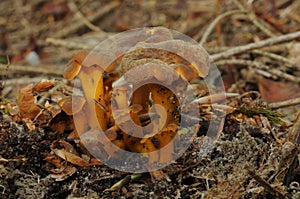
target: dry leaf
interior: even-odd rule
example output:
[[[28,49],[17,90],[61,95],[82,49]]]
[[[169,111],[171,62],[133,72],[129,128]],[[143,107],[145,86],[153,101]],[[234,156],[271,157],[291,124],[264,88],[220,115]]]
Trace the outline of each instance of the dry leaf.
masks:
[[[282,101],[298,97],[300,97],[300,88],[297,84],[290,82],[278,82],[268,79],[261,77],[260,77],[258,81],[258,87],[263,99],[269,102],[275,102]]]
[[[33,89],[32,90],[36,92],[44,92],[49,90],[54,87],[54,82],[50,80],[43,80],[34,85]]]
[[[90,160],[90,164],[93,165],[100,165],[100,166],[104,164],[99,160],[95,158],[91,158]]]
[[[76,167],[75,167],[71,165],[67,165],[66,167],[59,171],[62,171],[60,172],[54,172],[54,174],[49,175],[56,180],[54,181],[63,181],[67,179],[67,178],[71,176],[77,171]]]
[[[50,153],[48,154],[47,154],[45,159],[52,164],[57,168],[62,168],[62,166],[64,162],[62,162],[62,159],[55,155],[56,154]],[[57,170],[58,169],[54,170],[57,171]]]
[[[85,167],[89,166],[89,163],[85,160],[78,156],[65,150],[61,149],[53,149],[52,151],[58,156],[63,159],[75,165],[82,166],[80,167]]]
[[[33,94],[33,84],[29,84],[29,85],[21,89],[18,96],[18,105],[20,110],[20,114],[22,119],[25,118],[33,120],[40,112],[41,110],[35,103],[36,100],[34,95]]]

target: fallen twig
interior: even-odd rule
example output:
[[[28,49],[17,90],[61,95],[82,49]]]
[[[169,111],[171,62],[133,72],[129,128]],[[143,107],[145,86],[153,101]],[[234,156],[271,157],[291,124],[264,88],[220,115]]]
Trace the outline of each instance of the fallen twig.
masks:
[[[275,44],[292,40],[297,38],[300,37],[300,31],[299,31],[292,33],[278,36],[264,40],[257,42],[248,44],[243,46],[239,46],[225,51],[223,52],[211,55],[211,58],[215,61],[225,58],[227,58],[233,55],[240,54],[244,52],[249,51],[254,49],[258,49],[263,47]]]
[[[216,18],[214,20],[209,26],[204,33],[199,43],[201,45],[203,45],[206,41],[209,35],[212,31],[215,26],[224,18],[231,15],[243,13],[247,13],[245,11],[239,10],[233,10],[226,12],[220,15]]]
[[[56,46],[60,46],[65,47],[70,49],[74,49],[89,50],[93,49],[96,46],[92,46],[87,44],[77,42],[73,42],[68,40],[53,38],[47,38],[46,41],[48,43]]]
[[[263,47],[262,46],[261,51],[272,53],[277,53],[286,52],[288,49],[289,44],[288,46],[286,43],[281,43],[283,44],[277,44],[270,46]],[[241,46],[215,46],[213,47],[207,47],[206,50],[211,54],[216,54],[221,52],[222,51],[226,51],[233,48],[239,47]],[[254,51],[256,50],[251,50]]]
[[[269,103],[268,107],[272,109],[276,109],[284,107],[297,105],[300,104],[300,97],[296,98],[295,98],[283,101],[277,102]]]
[[[73,1],[69,1],[68,4],[69,8],[74,12],[76,16],[82,20],[84,24],[92,30],[98,32],[103,32],[100,28],[92,24],[79,10],[76,5]]]
[[[271,186],[267,181],[257,174],[256,174],[254,170],[250,169],[250,167],[245,168],[247,169],[250,176],[257,181],[260,185],[264,187],[267,192],[276,197],[281,198],[285,198],[285,196],[280,192]]]
[[[298,113],[295,119],[293,127],[289,133],[289,139],[292,143],[297,144],[299,144],[300,140],[300,111],[298,111]],[[299,104],[300,102],[300,97],[299,99]]]
[[[256,61],[252,61],[239,59],[232,59],[230,60],[222,60],[215,63],[217,65],[222,65],[233,64],[238,65],[253,66],[258,69],[267,70],[268,72],[269,73],[276,76],[276,77],[280,77],[290,81],[298,83],[300,82],[300,78],[283,72],[277,69],[273,69],[266,65],[262,63]],[[262,74],[264,73],[259,73]]]
[[[41,95],[41,97],[37,102],[37,104],[42,105],[49,97],[50,96],[56,91],[63,86],[63,82],[59,82],[45,94]]]
[[[9,69],[11,71],[23,72],[28,73],[42,73],[52,75],[62,76],[63,69],[61,69],[56,66],[54,67],[50,65],[50,66],[43,65],[43,67],[30,66],[26,66],[10,64]],[[3,64],[0,64],[0,70],[5,70],[7,66]],[[63,68],[65,67],[60,67]]]
[[[279,55],[273,53],[267,52],[265,52],[261,50],[255,50],[251,51],[251,52],[264,56],[269,57],[271,58],[282,62],[285,63],[290,66],[295,66],[296,64],[295,62],[291,61],[291,60]]]
[[[249,19],[253,24],[255,26],[268,36],[270,37],[274,37],[277,36],[273,33],[266,27],[260,22],[259,21],[256,16],[254,12],[253,14],[253,11],[248,11],[247,10],[239,1],[235,0],[232,1],[238,6],[241,11],[247,11],[248,14],[249,15],[247,15]]]
[[[6,86],[22,85],[24,85],[32,83],[36,83],[44,79],[48,79],[47,78],[46,76],[40,76],[32,78],[27,77],[29,78],[24,77],[22,78],[17,78],[9,79],[5,80]]]
[[[97,12],[92,15],[88,16],[87,19],[90,23],[91,22],[99,18],[105,14],[109,12],[113,9],[120,5],[120,1],[113,1],[104,6]],[[69,34],[76,32],[77,30],[85,25],[86,25],[86,21],[82,20],[79,21],[65,28],[61,29],[62,30],[58,32],[53,36],[56,37],[63,37],[68,35]]]

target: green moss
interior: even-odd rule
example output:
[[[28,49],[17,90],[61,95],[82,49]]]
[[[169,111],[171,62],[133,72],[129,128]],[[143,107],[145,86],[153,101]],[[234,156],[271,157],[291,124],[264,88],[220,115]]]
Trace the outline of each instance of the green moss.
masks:
[[[273,111],[261,108],[256,108],[242,107],[234,111],[236,113],[241,113],[251,117],[255,115],[262,115],[266,117],[271,121],[276,123],[280,123],[281,119],[281,118],[279,114]]]
[[[0,98],[0,102],[1,106],[3,103],[5,105],[9,103],[9,100],[7,98],[1,97]],[[8,115],[9,113],[8,109],[6,106],[5,109],[2,110],[3,114]]]
[[[0,56],[0,63],[3,64],[7,64],[7,58],[3,56]]]
[[[10,102],[7,98],[1,97],[0,96],[0,101],[2,104],[2,101],[5,105],[6,104]]]

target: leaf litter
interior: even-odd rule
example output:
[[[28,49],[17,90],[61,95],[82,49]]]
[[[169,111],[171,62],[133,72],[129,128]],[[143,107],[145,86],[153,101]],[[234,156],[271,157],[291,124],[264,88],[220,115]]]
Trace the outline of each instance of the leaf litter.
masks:
[[[71,94],[72,83],[62,79],[63,70],[76,49],[91,48],[93,46],[68,45],[73,41],[89,38],[105,39],[111,33],[142,26],[161,25],[179,30],[194,38],[204,35],[207,27],[204,22],[213,21],[213,15],[240,8],[249,15],[235,14],[228,18],[233,25],[229,25],[221,21],[216,26],[216,33],[207,32],[208,38],[202,41],[209,52],[213,54],[222,53],[222,47],[236,46],[263,40],[272,35],[286,34],[298,31],[299,15],[295,10],[300,10],[297,1],[279,1],[276,5],[269,1],[259,1],[250,3],[234,1],[223,2],[219,1],[190,1],[181,4],[170,1],[152,4],[145,1],[135,1],[128,4],[115,1],[110,4],[103,1],[96,2],[88,1],[84,4],[75,2],[81,12],[87,16],[100,12],[96,7],[105,5],[108,12],[102,16],[98,14],[99,22],[91,17],[89,19],[103,31],[93,32],[80,19],[76,30],[69,30],[64,33],[57,31],[66,26],[65,22],[72,24],[72,13],[67,2],[52,3],[35,0],[30,2],[14,3],[18,9],[16,16],[10,15],[10,1],[1,1],[1,7],[8,7],[7,11],[0,16],[0,24],[6,32],[0,32],[1,38],[0,60],[5,66],[1,67],[0,142],[0,194],[2,198],[124,198],[296,198],[300,197],[299,184],[299,120],[299,104],[287,106],[279,104],[282,100],[297,99],[299,87],[299,62],[298,55],[299,37],[293,42],[267,46],[261,49],[273,55],[259,53],[251,50],[234,55],[233,59],[243,59],[249,62],[221,60],[219,67],[224,76],[227,92],[241,94],[227,99],[227,105],[231,107],[227,114],[220,138],[207,156],[201,158],[199,154],[206,138],[200,134],[206,124],[201,124],[200,130],[187,151],[175,162],[155,174],[145,173],[137,176],[108,168],[89,154],[79,141],[74,126],[69,101]],[[33,32],[28,31],[28,27],[20,34],[17,30],[22,30],[15,23],[24,13],[24,9],[36,10],[25,17],[22,23],[36,27]],[[41,75],[37,70],[30,70],[34,64],[49,76],[40,81],[27,83],[22,76],[31,78]],[[6,62],[6,54],[14,61],[11,65]],[[162,13],[158,12],[164,7],[171,7],[168,11]],[[78,98],[79,107],[83,108],[85,102]],[[46,46],[45,37],[53,39]],[[114,22],[121,13],[128,17],[123,17]],[[260,10],[261,3],[266,6],[266,10]],[[34,57],[28,60],[28,56],[34,51]],[[39,12],[44,14],[44,18],[37,17]],[[8,21],[4,23],[2,17],[8,17]],[[250,19],[254,21],[253,25],[246,21]],[[289,58],[289,62],[277,56]],[[25,81],[16,84],[16,79]],[[286,16],[285,20],[280,20],[281,16]],[[18,64],[23,67],[13,69]],[[58,75],[51,70],[60,71]],[[278,108],[271,109],[275,103]],[[29,15],[35,20],[30,22]]]

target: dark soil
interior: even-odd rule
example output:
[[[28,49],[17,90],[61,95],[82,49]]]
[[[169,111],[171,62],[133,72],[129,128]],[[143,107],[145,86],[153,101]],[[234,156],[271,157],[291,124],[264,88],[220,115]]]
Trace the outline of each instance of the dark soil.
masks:
[[[253,65],[233,64],[223,64],[219,66],[227,92],[241,95],[227,100],[227,105],[233,109],[226,114],[224,127],[220,132],[220,138],[209,151],[205,151],[212,140],[201,133],[208,123],[201,123],[201,129],[186,152],[175,162],[156,173],[144,173],[140,175],[121,172],[103,165],[91,164],[85,167],[73,164],[56,156],[51,148],[54,143],[60,140],[66,141],[76,150],[80,157],[91,157],[78,140],[70,138],[72,127],[71,116],[64,115],[56,118],[48,125],[34,124],[35,129],[30,129],[28,120],[20,117],[20,113],[11,114],[9,107],[18,103],[18,93],[21,88],[31,83],[35,83],[43,79],[56,79],[68,88],[73,84],[63,79],[62,73],[73,53],[83,49],[88,50],[113,34],[135,28],[149,26],[162,26],[182,32],[199,42],[210,24],[217,16],[230,10],[245,8],[248,14],[243,15],[233,15],[217,24],[203,45],[211,55],[235,46],[256,42],[272,37],[264,30],[268,30],[276,36],[299,31],[299,1],[276,1],[260,0],[250,4],[247,0],[235,1],[206,0],[202,1],[145,1],[141,0],[127,1],[106,1],[74,1],[80,11],[90,22],[101,30],[92,30],[80,19],[75,18],[75,14],[66,0],[48,1],[37,0],[29,1],[19,1],[1,0],[0,5],[0,61],[1,65],[0,104],[0,198],[132,198],[300,198],[300,171],[299,138],[300,130],[299,102],[286,107],[270,108],[271,102],[278,102],[278,96],[285,100],[299,97],[300,89],[298,79],[300,75],[299,38],[282,44],[265,47],[261,51],[275,54],[290,59],[292,63],[252,51],[240,53],[223,60],[240,59],[259,62],[270,68],[257,68]],[[26,53],[35,51],[42,62],[34,67],[25,61]],[[277,69],[293,77],[289,79],[272,73],[267,77],[263,75],[273,69]],[[252,13],[265,28],[263,30],[253,23]],[[66,43],[52,43],[49,37]],[[61,130],[53,128],[54,124],[62,124]],[[121,185],[113,190],[115,184],[121,181]],[[286,94],[279,94],[280,90],[287,90]],[[64,173],[69,168],[75,172]],[[57,175],[63,174],[62,179],[58,180]],[[279,83],[282,87],[276,87],[274,83]],[[99,17],[91,17],[99,12]],[[298,46],[291,48],[292,42]],[[263,82],[268,85],[263,89]]]

